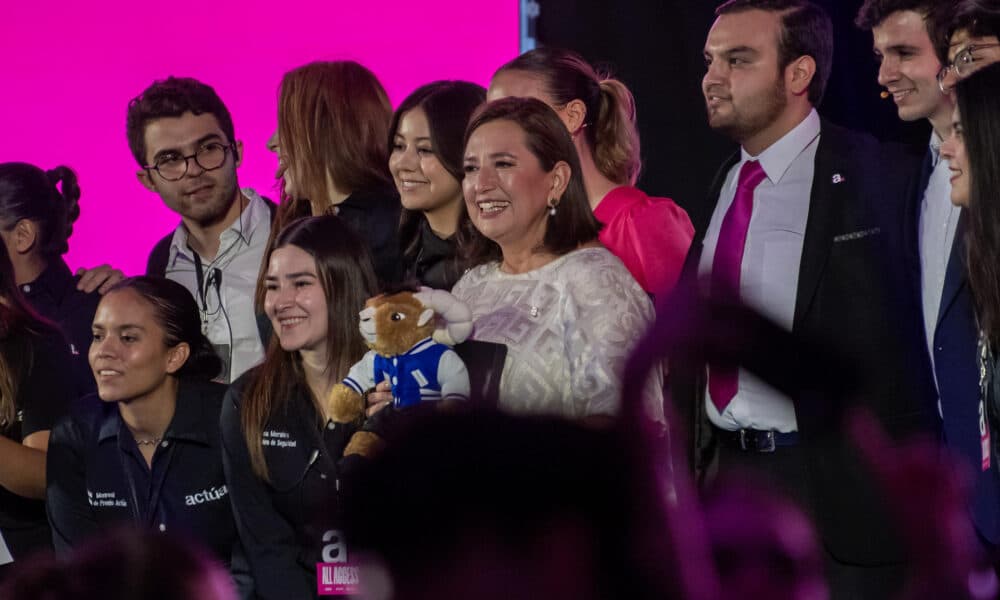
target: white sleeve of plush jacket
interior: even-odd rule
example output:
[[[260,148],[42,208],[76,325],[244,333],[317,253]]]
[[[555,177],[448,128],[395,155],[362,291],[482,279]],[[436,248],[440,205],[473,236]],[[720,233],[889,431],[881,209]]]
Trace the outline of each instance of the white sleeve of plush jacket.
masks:
[[[376,354],[374,350],[370,350],[365,354],[361,360],[353,365],[342,383],[351,388],[359,394],[363,394],[368,390],[374,387],[377,383],[374,378],[374,361]]]
[[[441,399],[447,399],[451,398],[465,400],[469,398],[471,387],[467,367],[457,353],[449,349],[442,354],[438,366],[437,378],[441,388]]]

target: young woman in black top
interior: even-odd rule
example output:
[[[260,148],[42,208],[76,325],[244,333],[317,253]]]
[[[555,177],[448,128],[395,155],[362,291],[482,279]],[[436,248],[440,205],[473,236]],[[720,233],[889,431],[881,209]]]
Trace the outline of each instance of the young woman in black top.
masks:
[[[296,220],[280,233],[266,259],[266,290],[264,308],[274,330],[263,364],[234,382],[222,409],[222,424],[227,482],[238,525],[260,598],[303,598],[317,595],[316,563],[344,561],[347,552],[341,533],[338,497],[342,472],[337,462],[355,428],[329,419],[323,404],[334,384],[339,383],[366,350],[358,325],[358,313],[375,290],[375,277],[365,245],[350,227],[334,216],[321,216]]]
[[[482,86],[463,81],[437,81],[418,88],[403,101],[393,116],[389,131],[389,167],[403,206],[400,225],[400,239],[407,276],[429,287],[449,290],[462,275],[463,269],[457,258],[456,246],[458,238],[479,235],[470,221],[463,198],[461,183],[463,177],[463,138],[466,126],[474,110],[485,101],[486,91]]]
[[[78,217],[80,191],[75,174],[68,167],[60,166],[48,171],[26,163],[2,163],[0,167],[0,233],[11,259],[17,284],[30,305],[42,316],[58,325],[69,341],[74,365],[74,382],[80,395],[94,391],[95,385],[86,357],[91,335],[90,327],[100,296],[96,291],[88,293],[77,289],[77,280],[61,257],[68,249],[68,240],[72,232],[72,225]]]
[[[401,204],[387,168],[386,142],[392,111],[385,89],[371,71],[354,61],[311,62],[285,73],[280,84],[277,132],[271,147],[278,152],[284,199],[279,209],[271,239],[290,221],[308,215],[336,214],[346,221],[367,244],[373,258],[376,275],[382,284],[397,283],[403,276],[397,232]]]
[[[85,397],[53,431],[48,462],[47,506],[56,550],[62,554],[115,523],[131,523],[140,528],[181,533],[202,542],[223,563],[230,566],[245,595],[250,588],[243,561],[224,476],[218,420],[226,387],[211,381],[222,364],[202,332],[198,309],[191,294],[180,284],[163,278],[137,277],[120,281],[104,296],[95,314],[89,360],[97,381],[98,395]]]
[[[36,315],[18,291],[13,270],[5,245],[0,245],[0,580],[16,566],[20,560],[37,551],[51,548],[50,534],[45,515],[44,503],[46,474],[45,463],[51,428],[66,412],[74,396],[72,383],[65,375],[71,368],[69,349],[64,337],[56,328]]]
[[[954,86],[957,103],[953,120],[953,133],[941,146],[941,156],[948,161],[951,172],[951,201],[964,209],[956,235],[965,235],[966,254],[963,258],[979,331],[978,368],[981,397],[979,433],[982,438],[988,424],[992,453],[989,458],[995,463],[1000,457],[1000,268],[997,257],[1000,250],[1000,157],[997,150],[1000,131],[1000,63],[982,67]]]

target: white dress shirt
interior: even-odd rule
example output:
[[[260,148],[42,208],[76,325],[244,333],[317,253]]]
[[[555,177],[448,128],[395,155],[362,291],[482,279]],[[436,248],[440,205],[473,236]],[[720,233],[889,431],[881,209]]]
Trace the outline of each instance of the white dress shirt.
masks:
[[[932,131],[930,146],[933,163],[933,169],[920,205],[919,224],[919,253],[921,273],[921,291],[926,340],[932,365],[934,361],[934,337],[942,296],[945,276],[954,241],[961,208],[952,204],[950,197],[951,193],[950,174],[947,161],[941,160],[940,153],[941,138]],[[936,385],[936,372],[933,371]]]
[[[742,150],[741,160],[730,169],[705,236],[699,267],[699,276],[703,287],[707,290],[722,222],[735,197],[740,169],[749,160],[758,160],[767,176],[754,191],[754,200],[741,268],[740,292],[743,303],[790,331],[793,323],[804,237],[808,216],[816,155],[820,134],[820,118],[814,109],[803,121],[779,140],[755,157]],[[726,430],[749,428],[785,432],[798,431],[792,401],[745,370],[739,369],[737,392],[721,415],[706,390],[706,406],[709,419],[716,426]]]
[[[212,262],[201,259],[203,276],[200,290],[196,269],[195,254],[188,244],[188,233],[183,223],[176,228],[170,246],[165,277],[183,284],[195,297],[202,319],[204,332],[225,364],[221,381],[230,382],[262,360],[264,352],[257,325],[254,303],[254,294],[271,225],[270,212],[264,200],[253,190],[248,188],[241,191],[249,201],[238,219],[228,228],[221,233],[219,251]]]

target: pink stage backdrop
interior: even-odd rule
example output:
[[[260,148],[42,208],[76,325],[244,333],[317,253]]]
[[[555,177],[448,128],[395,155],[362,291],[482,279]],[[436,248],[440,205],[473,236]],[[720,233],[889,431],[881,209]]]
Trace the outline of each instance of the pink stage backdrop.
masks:
[[[26,161],[47,169],[63,163],[77,171],[82,189],[81,211],[66,259],[72,268],[110,262],[130,275],[142,273],[151,245],[175,226],[179,219],[135,179],[137,165],[128,150],[125,133],[126,102],[153,81],[171,75],[194,77],[213,86],[232,112],[237,138],[244,142],[245,156],[239,171],[240,183],[276,199],[274,177],[277,161],[264,145],[276,125],[277,89],[283,72],[312,60],[353,59],[367,66],[382,80],[395,106],[418,85],[437,79],[465,79],[485,84],[496,67],[518,54],[518,1],[470,2],[463,0],[385,0],[363,1],[323,0],[171,2],[32,0],[5,3],[0,25],[0,161]]]

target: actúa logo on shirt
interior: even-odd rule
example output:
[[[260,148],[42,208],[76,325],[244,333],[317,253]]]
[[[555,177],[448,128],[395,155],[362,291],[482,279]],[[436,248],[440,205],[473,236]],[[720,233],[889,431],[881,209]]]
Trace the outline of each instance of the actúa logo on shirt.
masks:
[[[212,502],[224,498],[228,493],[227,485],[223,485],[217,488],[213,487],[185,496],[185,506],[192,506],[199,505],[207,502]]]

